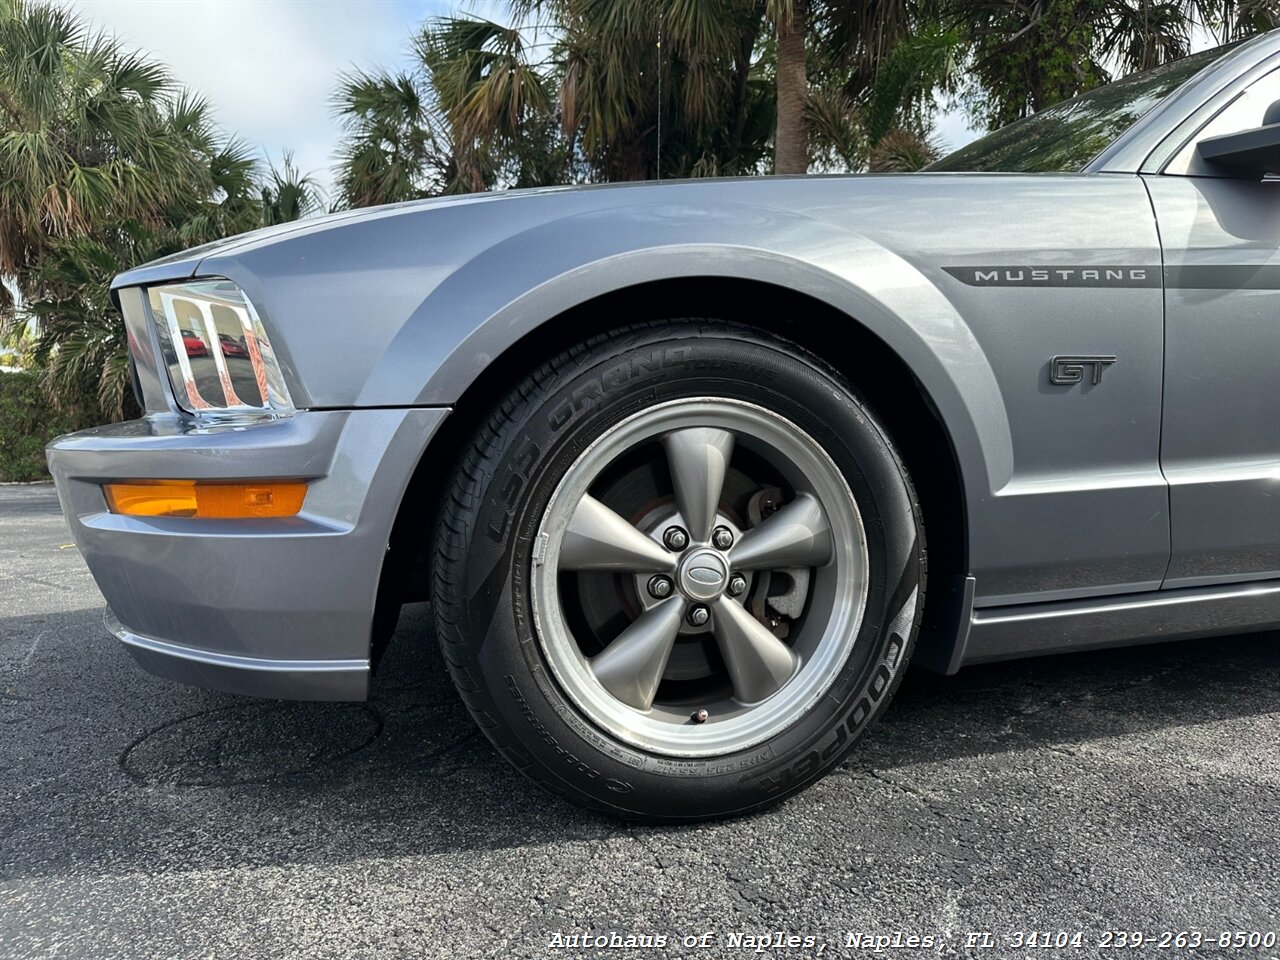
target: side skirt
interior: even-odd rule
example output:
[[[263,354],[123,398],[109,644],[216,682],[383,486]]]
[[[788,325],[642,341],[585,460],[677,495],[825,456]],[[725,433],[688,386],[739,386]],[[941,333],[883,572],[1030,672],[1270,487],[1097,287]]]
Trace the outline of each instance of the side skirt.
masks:
[[[973,610],[961,661],[965,665],[1013,658],[1126,645],[1218,636],[1280,628],[1280,579],[1235,584],[1166,590],[1095,598]]]

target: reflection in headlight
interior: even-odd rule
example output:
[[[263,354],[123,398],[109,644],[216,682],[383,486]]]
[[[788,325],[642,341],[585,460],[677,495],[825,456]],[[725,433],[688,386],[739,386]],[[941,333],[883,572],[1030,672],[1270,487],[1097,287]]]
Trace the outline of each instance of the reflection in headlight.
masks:
[[[174,391],[181,406],[201,415],[263,413],[282,416],[294,410],[265,330],[243,293],[230,281],[199,281],[149,289],[150,304],[158,327]]]

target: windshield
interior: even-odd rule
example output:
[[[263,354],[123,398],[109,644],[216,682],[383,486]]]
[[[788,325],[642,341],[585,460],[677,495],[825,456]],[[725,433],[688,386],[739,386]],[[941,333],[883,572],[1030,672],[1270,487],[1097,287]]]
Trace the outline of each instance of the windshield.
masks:
[[[1231,49],[1226,46],[1199,53],[1125,78],[1050,107],[1000,129],[956,151],[924,169],[931,171],[1077,172],[1174,90]]]

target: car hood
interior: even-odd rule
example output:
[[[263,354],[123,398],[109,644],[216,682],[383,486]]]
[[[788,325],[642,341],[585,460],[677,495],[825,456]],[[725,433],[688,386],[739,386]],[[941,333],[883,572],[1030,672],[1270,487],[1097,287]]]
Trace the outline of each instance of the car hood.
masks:
[[[732,185],[747,182],[757,184],[790,180],[814,180],[838,178],[848,180],[893,180],[922,174],[854,174],[822,176],[714,178],[540,187],[431,198],[343,211],[263,228],[200,245],[147,263],[120,274],[113,280],[112,289],[188,278],[197,274],[201,262],[211,257],[234,255],[300,235],[324,231],[338,227],[437,208],[496,203],[516,203],[526,199],[561,193],[617,194],[622,192],[668,190],[674,186],[709,189],[718,194],[720,188],[732,191]],[[932,174],[929,176],[965,176],[961,174]]]
[[[336,226],[372,220],[436,207],[512,201],[525,197],[562,192],[643,187],[645,183],[553,186],[429,198],[335,212],[325,215],[265,227],[202,244],[146,263],[121,273],[113,280],[112,289],[186,278],[195,275],[201,261],[213,256],[223,256],[266,245],[292,235],[328,230]]]

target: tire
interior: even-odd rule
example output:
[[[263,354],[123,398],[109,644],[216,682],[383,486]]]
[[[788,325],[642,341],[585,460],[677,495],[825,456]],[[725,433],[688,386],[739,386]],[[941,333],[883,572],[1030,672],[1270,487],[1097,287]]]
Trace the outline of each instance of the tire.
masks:
[[[925,550],[922,517],[910,479],[884,430],[834,370],[796,345],[754,329],[708,320],[678,320],[631,326],[576,346],[539,368],[501,402],[464,455],[441,510],[435,550],[432,599],[437,635],[454,682],[476,722],[505,758],[540,786],[581,806],[629,819],[683,821],[741,814],[768,806],[808,786],[837,764],[888,704],[908,664],[924,606]],[[640,565],[663,563],[654,551],[671,553],[669,574],[617,569],[617,551],[634,549]],[[662,539],[682,523],[689,527],[683,552]],[[638,527],[650,546],[615,528],[617,516]],[[689,464],[705,464],[705,488],[692,483]],[[716,503],[709,521],[701,500]],[[704,441],[728,452],[706,454]]]

